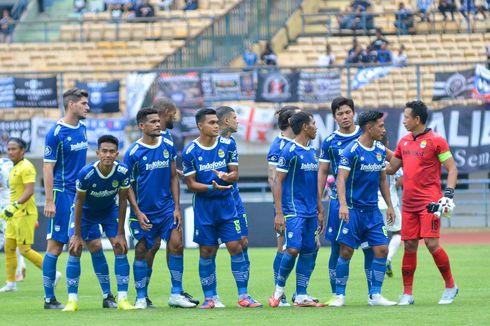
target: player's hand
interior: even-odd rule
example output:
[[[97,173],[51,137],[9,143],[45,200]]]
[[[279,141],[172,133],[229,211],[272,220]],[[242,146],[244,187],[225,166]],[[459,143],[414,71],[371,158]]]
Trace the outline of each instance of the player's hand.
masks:
[[[347,206],[345,205],[340,205],[339,212],[339,218],[344,221],[348,223],[349,221],[349,211]]]
[[[218,184],[217,182],[213,180],[212,182],[213,188],[213,189],[217,190],[221,190],[221,191],[230,189],[234,186],[230,185],[226,185],[226,186]]]
[[[226,182],[227,182],[231,183],[232,181],[230,180],[231,174],[223,171],[212,170],[213,173],[218,176],[218,178]]]
[[[127,254],[128,250],[128,248],[126,238],[124,234],[117,234],[115,238],[114,237],[113,245],[114,247],[118,247],[121,248],[122,252],[122,254]]]
[[[325,230],[325,219],[323,211],[323,208],[322,210],[318,210],[318,226],[317,230],[318,234],[324,234]]]
[[[275,217],[275,221],[274,226],[276,232],[280,234],[284,234],[285,228],[285,221],[284,217],[282,213],[276,213]]]
[[[7,221],[12,218],[14,214],[18,211],[19,207],[19,204],[15,203],[10,203],[12,204],[7,205],[2,211],[0,215],[0,219],[1,218]]]
[[[184,178],[184,174],[182,170],[178,169],[176,169],[176,172],[179,177],[180,178]]]
[[[151,225],[150,221],[145,214],[141,213],[139,213],[138,215],[137,213],[137,218],[140,225],[143,230],[148,231],[152,228],[152,223]]]
[[[83,246],[83,241],[80,235],[74,235],[70,238],[69,247],[69,251],[70,255],[77,256],[78,258],[81,254],[81,253]]]
[[[392,225],[395,223],[396,216],[394,210],[395,209],[391,206],[387,208],[386,215],[387,224],[391,226]]]
[[[182,218],[180,210],[176,208],[173,213],[174,221],[174,225],[176,225],[176,227],[177,231],[181,232],[182,228]]]
[[[56,212],[56,207],[53,201],[49,200],[51,201],[46,200],[45,202],[44,211],[44,215],[48,218],[52,218],[55,216]]]
[[[438,202],[438,210],[435,214],[437,217],[441,216],[446,218],[450,218],[452,215],[455,206],[454,202],[452,198],[444,197],[442,197]]]

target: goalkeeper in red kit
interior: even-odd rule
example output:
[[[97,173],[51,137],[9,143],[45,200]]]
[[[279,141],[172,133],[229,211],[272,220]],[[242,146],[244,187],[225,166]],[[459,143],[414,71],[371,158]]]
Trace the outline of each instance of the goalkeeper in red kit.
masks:
[[[404,293],[398,305],[409,305],[414,303],[414,298],[412,292],[413,279],[417,263],[417,252],[419,239],[423,239],[445,281],[445,290],[438,304],[451,304],[459,291],[453,279],[448,255],[439,243],[441,223],[439,217],[450,217],[454,206],[453,199],[457,178],[457,169],[453,158],[446,140],[426,127],[428,112],[426,105],[420,101],[407,102],[404,112],[403,124],[410,133],[401,139],[387,169],[387,174],[394,174],[402,165],[404,170],[402,208],[402,224],[401,235],[405,245],[402,267]],[[442,195],[441,191],[441,165],[448,171],[447,187]]]

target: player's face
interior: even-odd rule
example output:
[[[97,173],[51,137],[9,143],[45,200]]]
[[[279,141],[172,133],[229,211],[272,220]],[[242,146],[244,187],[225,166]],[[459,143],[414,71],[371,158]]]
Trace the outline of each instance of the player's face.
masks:
[[[310,122],[306,125],[306,133],[308,138],[310,139],[314,139],[316,136],[317,132],[317,128],[315,120],[312,118],[310,118]]]
[[[166,129],[173,129],[174,125],[174,123],[176,120],[176,116],[177,112],[176,109],[168,109],[168,110],[161,113],[160,116],[161,122],[161,126],[165,126]]]
[[[160,135],[161,128],[160,123],[160,117],[156,114],[151,114],[147,116],[145,121],[140,123],[139,126],[143,133],[144,134],[151,137],[159,137]]]
[[[86,119],[88,113],[90,109],[89,106],[88,102],[88,98],[84,97],[83,97],[77,102],[72,102],[72,109],[76,116],[81,120]]]
[[[231,112],[227,119],[227,123],[229,128],[230,128],[231,132],[233,133],[237,132],[238,126],[238,124],[237,117],[235,112]]]
[[[112,166],[118,155],[119,154],[118,149],[116,145],[112,143],[101,143],[101,144],[99,148],[96,152],[97,156],[100,161],[101,164],[105,166]]]
[[[411,132],[412,131],[415,129],[418,123],[419,119],[414,118],[412,114],[412,109],[410,108],[405,108],[404,113],[403,119],[403,123],[406,129]]]
[[[10,141],[7,146],[7,151],[9,159],[15,164],[24,158],[24,155],[25,151],[18,143],[14,141]]]
[[[380,118],[373,124],[370,133],[370,135],[373,140],[376,140],[381,141],[383,138],[386,132],[383,118]]]
[[[202,135],[210,137],[217,137],[219,134],[219,130],[218,119],[216,115],[206,115],[204,121],[200,122],[198,125],[199,130],[200,130]]]
[[[342,129],[347,129],[351,127],[354,123],[354,112],[350,106],[346,105],[342,105],[335,113],[335,117],[334,117],[336,121]]]

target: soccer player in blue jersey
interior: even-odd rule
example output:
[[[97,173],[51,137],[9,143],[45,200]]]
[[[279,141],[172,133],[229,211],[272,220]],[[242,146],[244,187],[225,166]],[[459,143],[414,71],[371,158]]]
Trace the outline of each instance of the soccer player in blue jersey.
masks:
[[[127,295],[130,269],[127,257],[127,245],[124,229],[127,205],[128,191],[130,185],[129,172],[126,166],[116,161],[119,143],[118,139],[111,135],[103,135],[98,140],[98,149],[96,153],[99,160],[86,165],[79,173],[76,183],[77,192],[73,211],[71,216],[69,234],[70,238],[69,249],[69,255],[66,272],[68,293],[68,302],[63,311],[78,311],[78,288],[81,270],[80,261],[83,245],[85,244],[91,254],[95,272],[103,292],[103,308],[117,308],[123,310],[131,310],[135,308],[128,302]],[[104,255],[102,248],[100,226],[111,243],[115,256],[115,270],[118,292],[118,301],[117,305],[110,289],[110,280],[107,262],[103,259],[103,265],[99,265],[99,257]]]
[[[333,175],[337,177],[340,158],[343,149],[362,134],[362,130],[354,122],[354,116],[355,110],[353,100],[345,97],[337,97],[332,101],[331,108],[334,118],[339,126],[339,128],[322,142],[319,161],[318,180],[318,197],[321,199],[325,186],[330,167]],[[338,212],[339,206],[336,189],[334,184],[329,200],[329,207],[328,220],[326,230],[326,238],[331,244],[331,249],[329,261],[329,276],[331,288],[333,295],[326,303],[327,305],[335,299],[336,278],[335,274],[336,266],[339,255],[339,245],[336,241],[340,221]],[[365,257],[365,270],[369,289],[370,286],[370,267],[372,263],[373,252],[369,247],[363,250]],[[319,209],[323,212],[323,205]]]
[[[290,125],[289,120],[295,113],[300,111],[298,107],[292,106],[285,106],[276,112],[278,119],[278,126],[281,132],[273,141],[271,145],[267,156],[268,166],[268,183],[271,189],[271,192],[274,193],[274,180],[276,173],[276,169],[279,159],[282,150],[295,136]],[[274,286],[277,282],[277,275],[279,274],[279,270],[282,258],[284,254],[284,233],[276,232],[277,242],[277,248],[276,255],[273,262],[274,282]],[[282,295],[279,307],[287,307],[291,305],[287,301],[286,295]]]
[[[372,306],[387,306],[396,305],[395,301],[389,301],[380,295],[386,269],[386,259],[388,251],[388,238],[382,215],[378,207],[378,188],[387,204],[386,218],[389,225],[394,223],[395,216],[386,175],[385,166],[386,149],[380,141],[385,133],[383,113],[376,111],[369,111],[359,115],[359,125],[363,131],[361,136],[344,148],[338,164],[337,187],[337,192],[339,204],[339,216],[341,221],[336,241],[340,244],[339,256],[336,267],[336,298],[329,306],[340,307],[345,304],[345,289],[349,274],[349,263],[354,251],[361,243],[366,242],[372,248],[374,255],[371,268],[371,285],[369,293],[368,304]]]
[[[131,206],[130,227],[133,237],[138,241],[135,248],[135,259],[133,267],[137,297],[135,308],[142,309],[147,309],[147,285],[148,265],[146,258],[155,241],[162,239],[167,242],[168,259],[167,263],[170,273],[172,286],[168,304],[173,307],[193,308],[197,303],[191,302],[183,290],[182,279],[184,266],[183,259],[182,219],[180,211],[180,190],[175,161],[176,156],[174,143],[161,135],[160,119],[156,109],[146,108],[139,111],[136,117],[138,125],[143,134],[141,138],[129,147],[125,155],[124,161],[130,171],[132,186],[129,192],[129,199]]]
[[[238,180],[238,158],[235,143],[231,139],[220,137],[219,132],[218,118],[214,109],[205,108],[200,110],[196,114],[196,123],[200,133],[199,137],[186,146],[183,155],[183,165],[185,180],[188,190],[195,193],[193,200],[194,216],[194,242],[198,243],[200,252],[199,273],[204,294],[205,300],[201,308],[215,308],[213,297],[216,293],[216,270],[215,257],[220,243],[225,243],[231,257],[231,268],[238,290],[238,306],[249,308],[262,307],[260,303],[251,298],[248,292],[249,266],[244,257],[241,240],[242,235],[240,220],[237,215],[236,206],[233,196],[233,183]]]
[[[275,290],[269,301],[270,307],[278,307],[285,288],[286,281],[295,264],[297,256],[298,262],[296,269],[296,293],[294,305],[301,307],[320,307],[325,306],[314,301],[307,293],[307,288],[313,268],[311,268],[317,249],[316,234],[324,232],[324,218],[316,205],[321,204],[317,199],[316,195],[318,162],[315,149],[308,146],[309,141],[316,137],[317,128],[312,114],[304,112],[299,112],[292,115],[290,124],[296,136],[294,140],[285,146],[280,155],[274,182],[275,228],[277,232],[284,232],[287,238],[286,243],[286,250],[281,262]]]
[[[85,125],[80,121],[86,118],[89,111],[88,94],[85,90],[74,88],[66,91],[63,95],[63,103],[65,110],[65,115],[48,132],[45,140],[43,172],[45,193],[45,200],[44,215],[49,219],[47,235],[47,247],[43,262],[43,279],[45,296],[44,309],[64,309],[63,305],[56,300],[54,289],[61,274],[56,269],[57,260],[63,249],[64,244],[69,242],[68,231],[71,207],[74,201],[76,190],[75,186],[77,175],[86,163],[86,157],[88,145]]]

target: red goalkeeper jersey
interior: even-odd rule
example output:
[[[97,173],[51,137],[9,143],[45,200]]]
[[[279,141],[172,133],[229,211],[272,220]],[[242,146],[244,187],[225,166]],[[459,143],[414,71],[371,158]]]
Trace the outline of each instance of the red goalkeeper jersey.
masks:
[[[403,137],[398,144],[394,156],[403,161],[403,189],[402,210],[409,212],[417,212],[425,209],[427,204],[433,201],[437,202],[442,196],[440,183],[441,177],[441,162],[443,162],[452,156],[448,145],[445,139],[435,133],[429,128],[425,132],[415,137],[411,133]]]

